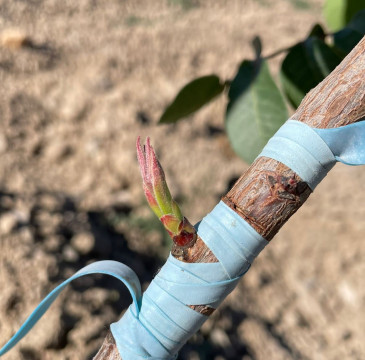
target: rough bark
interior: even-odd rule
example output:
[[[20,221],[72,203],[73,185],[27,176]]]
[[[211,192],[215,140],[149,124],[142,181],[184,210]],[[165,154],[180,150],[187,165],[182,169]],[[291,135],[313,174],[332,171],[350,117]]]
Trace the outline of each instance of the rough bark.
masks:
[[[265,238],[270,241],[288,219],[299,209],[309,196],[311,191],[307,184],[302,181],[299,176],[286,166],[272,159],[261,157],[254,162],[222,200],[241,216]],[[360,120],[365,117],[365,36],[352,51],[330,75],[308,93],[291,119],[297,120],[317,128],[331,128],[343,126]],[[183,261],[192,263],[203,262],[216,262],[217,260],[213,254],[199,237],[193,247],[182,252],[178,258]],[[117,350],[112,336],[109,332],[95,360],[118,360],[122,358],[116,356]],[[215,310],[202,305],[191,305],[195,310],[208,315]]]
[[[101,347],[98,352],[93,359],[94,360],[106,360],[104,359],[113,360],[120,360],[121,358],[118,351],[114,338],[110,331],[108,331],[108,332]]]

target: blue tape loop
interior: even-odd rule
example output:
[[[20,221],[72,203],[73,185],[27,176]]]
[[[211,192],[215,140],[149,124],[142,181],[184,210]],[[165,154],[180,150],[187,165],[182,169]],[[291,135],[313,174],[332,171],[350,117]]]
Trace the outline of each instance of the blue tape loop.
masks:
[[[288,120],[268,142],[258,157],[264,156],[271,158],[283,163],[299,175],[301,179],[307,183],[312,190],[320,183],[337,161],[349,165],[365,165],[365,121],[361,121],[356,123],[337,128],[329,129],[318,129],[312,128],[305,124],[294,120]]]
[[[127,287],[131,294],[133,301],[134,310],[138,315],[140,306],[140,301],[142,296],[140,283],[137,276],[132,269],[121,263],[114,261],[101,261],[99,262],[93,263],[81,269],[71,277],[62,283],[46,296],[11,339],[0,349],[0,356],[2,356],[18,343],[33,327],[53,303],[64,288],[72,281],[83,276],[93,274],[103,274],[112,276],[123,282]]]
[[[240,278],[249,268],[254,259],[268,242],[264,239],[246,222],[224,203],[220,202],[198,225],[198,234],[211,249],[219,261],[215,263],[196,263],[192,264],[179,261],[170,255],[166,263],[161,269],[142,297],[140,284],[134,272],[125,265],[112,261],[97,262],[84,268],[53,290],[38,306],[15,335],[0,351],[1,356],[13,347],[33,326],[40,318],[67,284],[77,278],[88,274],[99,273],[111,275],[122,281],[128,288],[133,298],[133,302],[119,321],[111,325],[111,330],[115,339],[119,352],[123,360],[138,360],[142,359],[159,360],[176,359],[178,351],[184,344],[201,326],[207,317],[192,309],[187,305],[205,305],[216,308],[237,284]]]
[[[166,263],[161,269],[144,294],[141,303],[140,316],[136,315],[134,308],[130,307],[120,321],[111,325],[112,332],[123,360],[142,359],[174,359],[178,351],[184,344],[201,326],[207,317],[191,309],[188,305],[197,305],[204,304],[216,308],[234,288],[243,274],[248,270],[255,257],[268,243],[245,221],[224,203],[220,202],[198,225],[198,233],[220,262],[213,263],[196,263],[192,264],[179,261],[170,255]],[[137,352],[136,344],[139,344]]]
[[[170,255],[166,263],[156,276],[142,297],[140,284],[134,272],[125,265],[112,261],[98,262],[87,266],[53,290],[39,305],[16,334],[0,351],[0,356],[9,350],[26,334],[45,312],[65,286],[74,279],[88,274],[99,273],[111,275],[122,281],[128,288],[133,298],[133,302],[121,319],[111,325],[111,330],[123,360],[167,360],[176,359],[178,351],[192,334],[199,329],[207,317],[191,309],[188,305],[207,305],[215,309],[235,287],[242,275],[246,273],[255,258],[268,243],[247,222],[221,201],[197,226],[199,235],[214,254],[219,262],[213,263],[188,263],[180,262]],[[295,171],[313,190],[337,161],[352,165],[365,164],[365,121],[335,129],[313,129],[300,122],[288,120],[268,143],[260,155],[276,159]]]

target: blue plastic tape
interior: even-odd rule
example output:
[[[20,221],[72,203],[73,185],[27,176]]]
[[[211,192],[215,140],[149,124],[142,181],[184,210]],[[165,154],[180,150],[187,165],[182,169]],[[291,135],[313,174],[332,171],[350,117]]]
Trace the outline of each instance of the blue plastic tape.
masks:
[[[254,259],[258,254],[268,243],[245,221],[224,203],[220,202],[198,225],[198,234],[211,249],[219,261],[215,263],[187,263],[179,261],[170,255],[166,263],[161,269],[142,297],[139,282],[133,271],[125,265],[111,261],[97,262],[86,267],[57,287],[43,300],[16,334],[0,351],[0,356],[11,349],[36,323],[67,284],[76,278],[93,273],[104,273],[118,278],[127,286],[131,293],[133,302],[121,319],[115,323],[111,324],[111,329],[121,356],[123,360],[137,360],[141,359],[160,360],[175,359],[179,350],[185,343],[201,326],[208,317],[192,309],[187,305],[205,305],[216,308],[223,300],[236,286],[240,278],[249,268]]]
[[[179,261],[170,255],[166,263],[156,276],[142,297],[140,285],[135,273],[125,265],[112,261],[97,262],[82,269],[51,292],[39,305],[16,334],[0,351],[0,357],[22,339],[44,313],[67,284],[78,277],[94,273],[108,274],[119,279],[128,287],[134,301],[118,322],[111,324],[111,329],[119,351],[123,360],[169,360],[176,359],[179,350],[193,333],[199,329],[207,317],[191,309],[188,305],[205,305],[216,308],[234,288],[240,279],[247,271],[255,258],[268,243],[242,218],[221,201],[197,226],[199,235],[218,259],[217,263],[187,263]],[[299,121],[288,120],[268,143],[260,155],[276,159],[289,167],[314,189],[337,161],[352,165],[365,164],[365,121],[334,129],[313,129]]]
[[[80,277],[92,274],[103,274],[112,276],[120,280],[126,285],[132,296],[134,310],[137,314],[139,313],[141,297],[141,287],[137,276],[132,269],[121,263],[114,261],[100,261],[86,266],[80,270],[53,290],[53,291],[46,296],[11,339],[0,349],[0,356],[4,355],[7,352],[13,347],[27,334],[43,315],[45,313],[61,292],[70,282]]]
[[[141,303],[140,316],[136,315],[134,308],[130,307],[120,321],[111,325],[111,330],[123,360],[142,359],[174,359],[178,351],[184,344],[201,326],[207,317],[191,309],[188,305],[205,305],[216,308],[235,287],[241,277],[249,268],[254,259],[269,242],[262,237],[245,221],[224,203],[220,202],[198,225],[198,233],[220,262],[213,263],[187,263],[179,261],[170,255],[166,263],[156,276],[144,294]]]
[[[302,180],[308,183],[309,187],[313,190],[327,174],[334,165],[338,161],[348,165],[361,165],[365,164],[365,121],[361,121],[356,123],[337,128],[329,129],[318,129],[312,128],[305,124],[294,120],[288,120],[269,141],[258,157],[264,156],[274,159],[284,164],[294,171]]]

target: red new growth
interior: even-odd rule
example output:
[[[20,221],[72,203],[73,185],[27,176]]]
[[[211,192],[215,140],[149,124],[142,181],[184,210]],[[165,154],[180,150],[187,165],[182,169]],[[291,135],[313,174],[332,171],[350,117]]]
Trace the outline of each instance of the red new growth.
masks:
[[[179,207],[172,197],[167,185],[164,172],[150,143],[150,139],[147,136],[146,144],[142,147],[140,143],[140,137],[138,137],[136,145],[137,149],[137,156],[143,181],[143,188],[148,202],[151,208],[158,217],[173,240],[176,245],[180,247],[189,247],[193,245],[196,239],[196,230],[182,214]]]

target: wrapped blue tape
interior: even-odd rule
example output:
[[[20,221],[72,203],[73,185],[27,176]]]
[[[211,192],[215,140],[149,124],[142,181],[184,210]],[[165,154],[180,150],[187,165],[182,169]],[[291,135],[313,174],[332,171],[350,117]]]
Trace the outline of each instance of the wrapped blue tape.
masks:
[[[243,274],[248,270],[255,257],[268,243],[245,221],[224,203],[220,202],[198,225],[198,233],[220,262],[213,263],[196,263],[192,264],[179,261],[170,255],[166,263],[161,269],[144,294],[142,299],[139,318],[135,313],[132,305],[120,321],[111,325],[112,332],[123,360],[142,359],[174,359],[178,351],[184,344],[201,326],[207,317],[191,309],[188,305],[207,305],[215,309],[234,288]],[[148,342],[141,343],[145,334],[138,330],[142,327],[147,329],[152,336]],[[139,351],[144,350],[137,355],[135,350],[136,344],[140,344]],[[135,324],[131,333],[131,321]],[[160,343],[161,347],[153,346]]]
[[[284,164],[294,171],[304,181],[308,183],[309,187],[313,190],[320,183],[337,161],[341,162],[348,165],[361,165],[365,164],[365,121],[361,121],[356,123],[337,128],[329,129],[318,129],[312,128],[305,124],[294,120],[288,120],[276,133],[268,142],[258,157],[264,156],[274,159]]]
[[[170,255],[166,263],[158,273],[142,297],[139,281],[133,271],[125,265],[111,261],[96,262],[84,268],[56,288],[43,300],[16,334],[0,351],[0,355],[4,354],[18,342],[32,327],[40,318],[67,284],[76,278],[93,273],[101,273],[110,275],[118,278],[127,286],[133,298],[133,302],[121,319],[115,323],[111,324],[111,329],[119,351],[123,360],[134,360],[145,359],[158,360],[175,359],[179,350],[184,344],[201,326],[207,317],[192,309],[187,305],[205,305],[216,308],[237,284],[240,278],[249,268],[253,260],[268,242],[264,239],[246,222],[224,203],[220,202],[198,225],[198,233],[211,249],[219,261],[215,263],[196,263],[192,264],[179,261]],[[226,252],[218,250],[227,247]]]
[[[3,355],[13,347],[29,332],[56,299],[63,289],[72,281],[83,276],[94,274],[103,274],[112,276],[123,282],[127,287],[131,294],[133,301],[134,310],[138,315],[140,306],[141,294],[141,287],[137,275],[127,266],[119,262],[107,260],[93,263],[81,269],[71,277],[62,283],[46,296],[11,339],[0,349],[0,356]]]
[[[142,297],[139,282],[134,272],[125,265],[111,261],[97,262],[84,268],[53,290],[38,306],[15,335],[0,351],[0,356],[4,354],[23,338],[49,307],[66,285],[76,278],[93,273],[108,274],[121,280],[128,288],[133,298],[133,302],[121,319],[110,327],[123,360],[167,360],[176,359],[177,353],[190,336],[199,329],[207,317],[191,309],[188,305],[207,305],[215,309],[234,288],[243,274],[248,270],[255,258],[268,243],[246,221],[221,201],[197,226],[199,235],[218,259],[217,263],[186,263],[176,260],[171,254]],[[265,147],[260,155],[276,159],[289,167],[314,189],[337,161],[352,165],[365,164],[365,121],[335,129],[313,129],[300,122],[289,120],[278,131]]]

